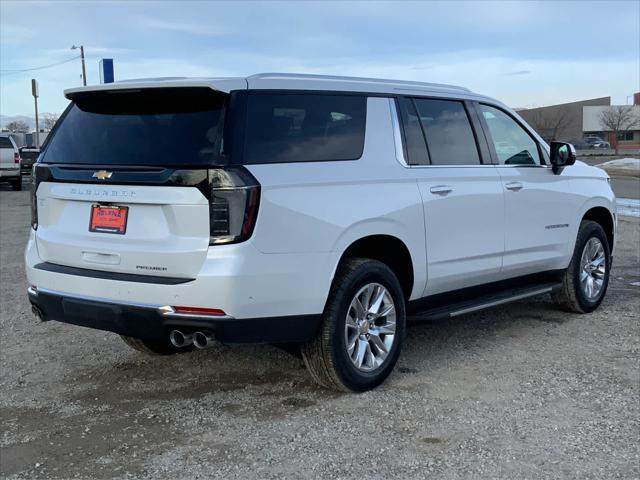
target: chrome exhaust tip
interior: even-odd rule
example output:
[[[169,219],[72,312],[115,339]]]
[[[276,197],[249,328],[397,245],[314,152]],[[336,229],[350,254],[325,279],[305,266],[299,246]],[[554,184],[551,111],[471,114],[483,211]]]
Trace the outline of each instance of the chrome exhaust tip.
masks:
[[[193,335],[189,333],[185,333],[178,330],[174,330],[170,332],[169,338],[172,345],[178,348],[186,347],[190,346],[193,342]]]
[[[199,349],[203,349],[212,346],[214,341],[214,337],[211,333],[207,332],[202,332],[198,331],[193,334],[193,345]]]

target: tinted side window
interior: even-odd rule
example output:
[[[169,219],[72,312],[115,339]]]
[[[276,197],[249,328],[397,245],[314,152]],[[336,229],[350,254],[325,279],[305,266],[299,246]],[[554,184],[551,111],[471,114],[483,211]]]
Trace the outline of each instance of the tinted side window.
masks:
[[[504,112],[496,108],[481,103],[479,107],[486,122],[498,157],[499,164],[508,165],[540,165],[541,163],[537,144],[529,134],[512,118]]]
[[[316,94],[260,94],[249,94],[248,100],[244,150],[242,163],[251,164],[344,160],[354,160],[360,158],[364,147],[366,116],[366,96]]]
[[[13,149],[13,145],[9,138],[7,137],[0,137],[0,148],[8,148]]]
[[[437,165],[475,165],[480,164],[480,160],[473,131],[464,104],[458,101],[422,99],[415,99],[417,110],[423,127],[432,164]]]
[[[429,159],[424,137],[418,116],[413,101],[404,97],[399,99],[401,113],[409,165],[429,165]]]

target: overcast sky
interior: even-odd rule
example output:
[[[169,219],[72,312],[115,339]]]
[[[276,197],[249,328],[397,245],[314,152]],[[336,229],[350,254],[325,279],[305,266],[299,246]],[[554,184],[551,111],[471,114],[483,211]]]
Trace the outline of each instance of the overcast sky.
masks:
[[[67,104],[61,91],[81,84],[79,59],[55,67],[28,72],[15,71],[59,62],[73,57],[72,44],[85,45],[88,83],[99,83],[98,60],[105,57],[114,59],[116,80],[154,76],[242,76],[260,72],[298,72],[364,76],[458,84],[497,98],[514,107],[537,106],[611,95],[615,103],[627,103],[627,96],[640,89],[640,1],[446,2],[274,2],[68,1],[33,2],[1,0],[0,5],[0,113],[6,115],[31,114],[30,78],[40,81],[40,111],[60,113]]]

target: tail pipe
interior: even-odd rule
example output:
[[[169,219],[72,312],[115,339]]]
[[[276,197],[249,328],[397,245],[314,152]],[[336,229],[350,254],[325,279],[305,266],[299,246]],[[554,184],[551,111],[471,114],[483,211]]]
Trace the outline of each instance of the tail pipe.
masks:
[[[174,330],[170,332],[169,338],[172,345],[179,348],[191,346],[193,342],[193,333],[186,333],[179,330]]]
[[[213,334],[209,332],[204,332],[198,331],[193,334],[193,344],[196,348],[203,349],[207,348],[212,346],[214,342],[214,338]]]

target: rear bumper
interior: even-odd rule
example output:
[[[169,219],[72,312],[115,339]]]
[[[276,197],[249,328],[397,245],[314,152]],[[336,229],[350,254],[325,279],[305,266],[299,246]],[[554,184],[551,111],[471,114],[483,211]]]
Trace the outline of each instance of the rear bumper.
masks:
[[[14,167],[16,168],[12,168],[4,169],[5,168],[0,169],[0,178],[10,178],[12,179],[20,176],[21,175],[21,171],[19,166]]]
[[[40,255],[36,239],[36,232],[31,229],[25,252],[25,264],[28,283],[40,289],[56,291],[74,297],[95,297],[107,302],[119,304],[166,305],[221,309],[235,319],[268,318],[319,314],[323,312],[333,273],[334,262],[328,253],[298,254],[262,254],[250,242],[210,247],[201,269],[193,279],[117,273],[112,266],[77,262],[82,268],[58,265],[51,267],[51,259]],[[78,258],[82,251],[82,245],[77,245]]]
[[[205,318],[201,316],[176,315],[168,312],[159,305],[152,305],[116,302],[90,297],[74,296],[50,290],[28,288],[28,294],[31,304],[38,309],[42,320],[53,320],[71,324],[115,333],[140,339],[166,339],[173,328],[188,331],[198,330],[211,332],[216,339],[224,343],[297,343],[307,341],[313,337],[319,325],[321,315],[309,315],[239,319],[227,316]]]

